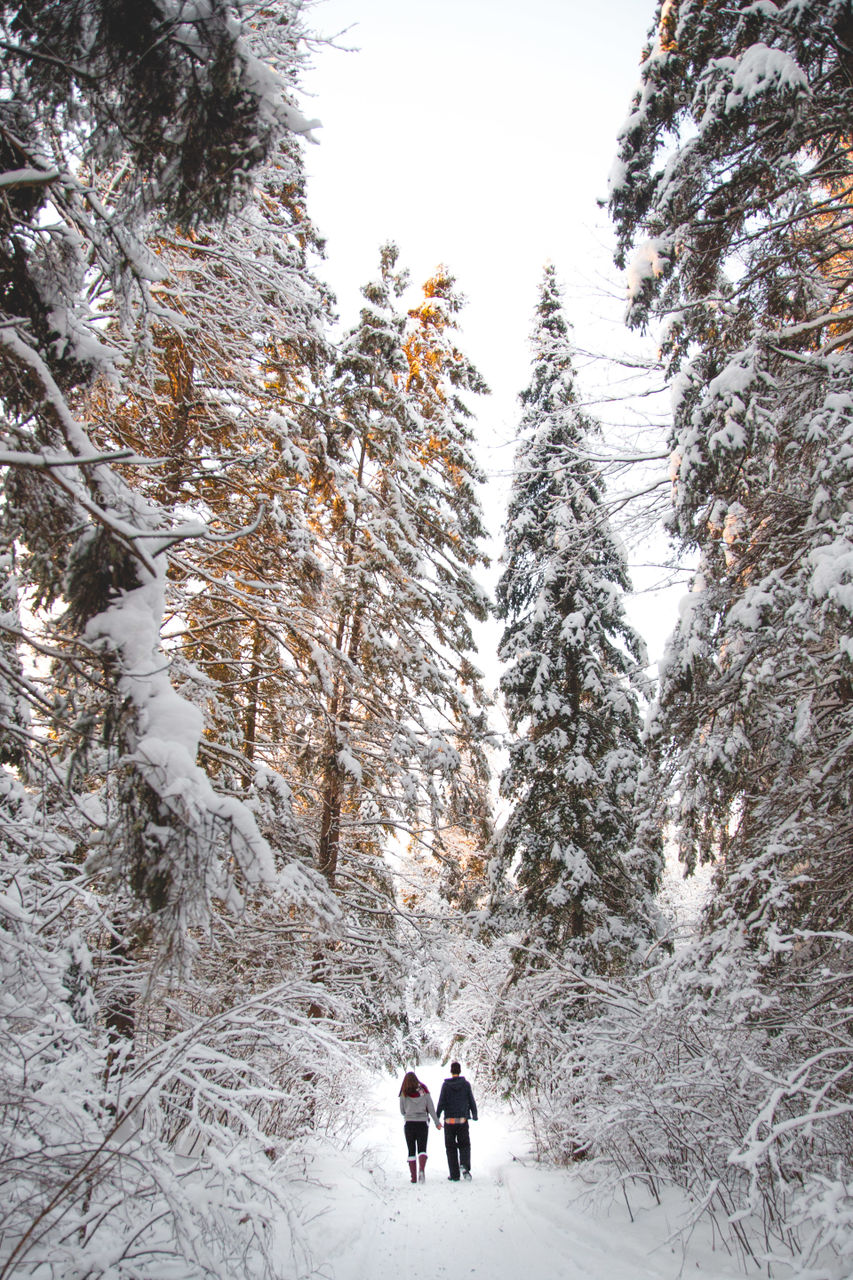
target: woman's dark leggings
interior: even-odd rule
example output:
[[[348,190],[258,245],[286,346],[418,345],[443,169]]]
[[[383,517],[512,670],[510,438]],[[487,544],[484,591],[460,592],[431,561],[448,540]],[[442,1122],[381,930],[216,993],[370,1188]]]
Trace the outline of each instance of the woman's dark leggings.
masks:
[[[429,1126],[427,1121],[405,1121],[404,1126],[404,1134],[407,1142],[408,1158],[414,1159],[417,1153],[426,1153]]]

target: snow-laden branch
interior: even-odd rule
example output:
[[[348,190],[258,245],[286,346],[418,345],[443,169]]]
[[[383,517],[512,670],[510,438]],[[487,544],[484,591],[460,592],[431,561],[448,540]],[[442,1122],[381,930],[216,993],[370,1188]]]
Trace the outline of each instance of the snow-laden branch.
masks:
[[[94,453],[89,456],[81,456],[69,454],[57,455],[48,451],[42,452],[4,451],[0,450],[0,467],[22,467],[37,470],[44,470],[60,467],[79,467],[125,461],[133,461],[148,462],[139,458],[131,448],[122,450]]]

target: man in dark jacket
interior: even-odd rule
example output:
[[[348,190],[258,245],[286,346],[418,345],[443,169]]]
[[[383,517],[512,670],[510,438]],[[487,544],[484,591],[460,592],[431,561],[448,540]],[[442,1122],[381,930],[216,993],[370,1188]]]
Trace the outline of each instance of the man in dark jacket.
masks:
[[[442,1085],[436,1110],[438,1117],[445,1116],[444,1130],[446,1151],[449,1170],[449,1180],[456,1181],[460,1180],[460,1164],[462,1176],[465,1180],[471,1180],[469,1119],[477,1120],[477,1107],[470,1084],[461,1074],[461,1065],[455,1061],[450,1064],[450,1077],[445,1079]]]

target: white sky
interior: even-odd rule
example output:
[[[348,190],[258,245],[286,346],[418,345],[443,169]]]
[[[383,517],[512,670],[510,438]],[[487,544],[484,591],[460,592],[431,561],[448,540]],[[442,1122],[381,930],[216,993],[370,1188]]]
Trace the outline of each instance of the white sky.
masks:
[[[307,148],[309,212],[327,241],[327,260],[321,272],[336,293],[342,322],[352,324],[361,305],[360,286],[375,276],[380,242],[393,238],[417,286],[444,262],[467,297],[460,342],[495,393],[477,406],[482,461],[492,477],[484,506],[495,538],[499,537],[518,414],[516,398],[529,376],[528,338],[542,266],[552,260],[566,288],[566,311],[579,346],[617,355],[637,345],[623,327],[624,285],[611,261],[612,232],[597,199],[605,197],[619,126],[626,117],[638,79],[639,60],[654,13],[654,0],[407,0],[322,0],[310,14],[314,28],[326,36],[351,28],[339,41],[357,53],[318,49],[305,83],[304,111],[322,120],[318,146]],[[673,619],[670,608],[634,617],[656,658]],[[603,368],[597,364],[584,375],[601,386]]]

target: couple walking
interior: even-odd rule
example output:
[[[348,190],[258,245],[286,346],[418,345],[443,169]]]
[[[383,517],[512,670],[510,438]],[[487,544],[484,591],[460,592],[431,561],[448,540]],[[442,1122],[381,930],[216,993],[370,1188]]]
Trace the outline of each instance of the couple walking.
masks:
[[[445,1147],[449,1170],[449,1181],[460,1181],[460,1175],[470,1181],[470,1146],[469,1119],[477,1120],[477,1107],[470,1084],[461,1074],[461,1065],[455,1061],[450,1064],[450,1076],[443,1081],[436,1109],[426,1085],[421,1082],[414,1072],[406,1072],[399,1095],[400,1111],[403,1116],[411,1182],[424,1181],[427,1156],[427,1141],[430,1116],[439,1131],[443,1128],[439,1117],[445,1116]]]

